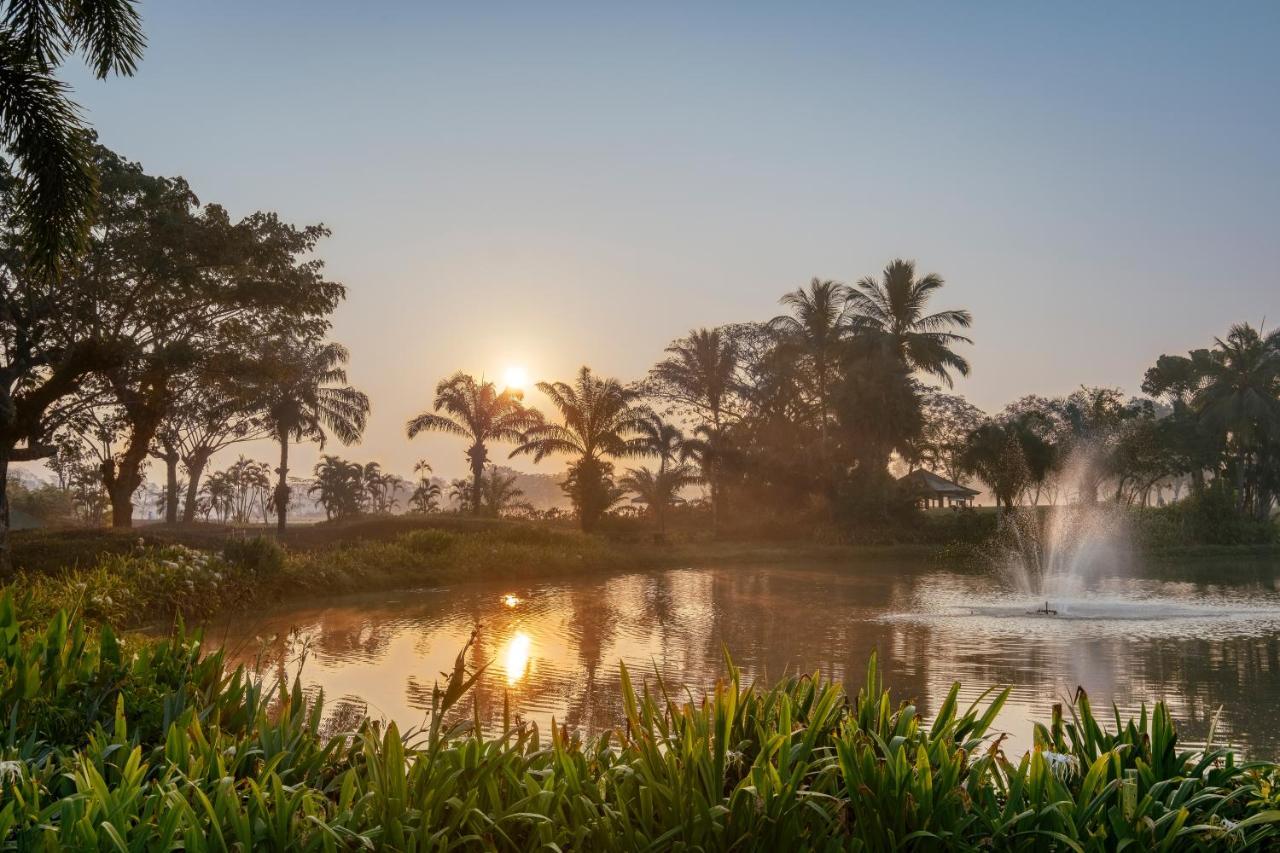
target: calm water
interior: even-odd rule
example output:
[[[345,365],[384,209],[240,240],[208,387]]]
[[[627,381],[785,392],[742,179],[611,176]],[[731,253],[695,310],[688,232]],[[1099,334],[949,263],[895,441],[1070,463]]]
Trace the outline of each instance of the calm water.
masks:
[[[1113,701],[1127,714],[1158,698],[1169,703],[1188,743],[1203,739],[1213,713],[1222,706],[1217,741],[1227,740],[1255,757],[1280,758],[1280,566],[1219,564],[1161,570],[1162,579],[1108,578],[1069,601],[1054,601],[1059,617],[1027,615],[1037,604],[1006,592],[995,577],[900,562],[880,564],[695,568],[511,585],[488,583],[324,600],[210,629],[240,661],[293,674],[305,652],[303,683],[324,690],[332,724],[339,727],[360,711],[395,720],[403,727],[422,723],[434,680],[447,670],[474,627],[480,627],[471,665],[490,664],[475,695],[483,720],[499,725],[504,690],[518,714],[544,727],[552,719],[588,734],[620,720],[618,661],[625,661],[636,680],[657,670],[672,685],[687,685],[697,695],[721,673],[724,646],[746,675],[772,679],[789,672],[817,670],[855,686],[862,681],[869,653],[876,649],[890,686],[931,714],[956,679],[970,699],[992,684],[1011,685],[1014,691],[997,724],[1022,749],[1030,743],[1031,720],[1046,720],[1051,704],[1083,685],[1098,708]]]

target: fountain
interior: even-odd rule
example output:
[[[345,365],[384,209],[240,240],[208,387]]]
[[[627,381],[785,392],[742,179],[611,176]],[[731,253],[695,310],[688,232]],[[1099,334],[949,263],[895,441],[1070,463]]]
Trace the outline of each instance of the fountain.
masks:
[[[1044,606],[1031,612],[1042,615],[1057,615],[1058,609],[1050,605],[1052,601],[1062,601],[1085,590],[1097,577],[1117,577],[1128,573],[1129,550],[1123,511],[1115,506],[1100,504],[1075,504],[1064,506],[1020,508],[1004,518],[1002,542],[996,548],[995,562],[1006,582],[1016,590],[1044,601]]]
[[[1043,606],[1026,612],[1030,615],[1054,616],[1069,611],[1072,598],[1089,590],[1098,579],[1130,575],[1130,548],[1125,511],[1120,506],[1092,501],[1096,489],[1090,484],[1097,479],[1091,474],[1099,468],[1091,452],[1077,452],[1060,475],[1060,483],[1074,490],[1077,502],[1043,507],[1021,507],[1007,513],[1002,522],[993,562],[1012,589],[1044,602]]]

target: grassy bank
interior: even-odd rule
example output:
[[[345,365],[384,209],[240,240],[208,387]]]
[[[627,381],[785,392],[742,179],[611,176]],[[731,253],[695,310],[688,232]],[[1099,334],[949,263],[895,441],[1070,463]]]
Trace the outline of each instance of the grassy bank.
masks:
[[[94,622],[106,622],[120,628],[170,622],[176,616],[199,618],[249,605],[256,607],[299,597],[385,589],[446,585],[475,580],[523,580],[668,567],[785,563],[798,561],[851,563],[890,558],[927,559],[938,551],[934,546],[841,546],[803,543],[696,541],[665,543],[584,535],[574,530],[531,524],[442,517],[373,519],[342,525],[320,525],[291,532],[282,547],[273,539],[217,527],[145,527],[133,532],[89,531],[25,533],[15,536],[15,561],[20,569],[8,582],[28,612],[44,619],[60,608]]]
[[[932,561],[961,566],[985,566],[991,555],[981,542],[941,545],[931,542],[882,545],[838,545],[799,541],[725,541],[680,536],[664,544],[636,536],[587,536],[567,527],[442,516],[425,518],[399,516],[295,528],[280,543],[259,533],[208,525],[143,527],[133,531],[23,531],[14,536],[15,561],[20,570],[4,584],[21,596],[26,611],[44,618],[59,609],[122,627],[171,622],[176,615],[199,618],[249,605],[257,607],[300,597],[373,590],[447,585],[476,580],[526,580],[669,567],[815,563],[850,566],[884,560]],[[1143,550],[1144,555],[1170,564],[1200,560],[1280,559],[1277,545],[1184,545]]]
[[[468,701],[469,674],[460,656],[452,678],[435,690],[428,726],[406,734],[364,718],[344,732],[321,732],[322,706],[293,685],[256,683],[242,668],[228,673],[221,653],[205,654],[196,635],[121,642],[108,627],[91,637],[81,622],[56,613],[46,627],[26,625],[10,598],[0,599],[0,845],[7,849],[236,850],[442,849],[963,850],[1273,849],[1280,826],[1280,767],[1240,762],[1227,750],[1183,751],[1164,705],[1109,730],[1084,698],[1036,730],[1036,748],[1026,756],[1007,756],[988,728],[1008,694],[994,690],[966,709],[953,688],[928,727],[909,703],[896,703],[883,688],[873,664],[856,696],[814,675],[761,689],[743,683],[729,662],[725,680],[702,700],[668,698],[662,684],[638,691],[623,674],[625,716],[616,730],[590,742],[512,722],[488,733],[456,720]]]

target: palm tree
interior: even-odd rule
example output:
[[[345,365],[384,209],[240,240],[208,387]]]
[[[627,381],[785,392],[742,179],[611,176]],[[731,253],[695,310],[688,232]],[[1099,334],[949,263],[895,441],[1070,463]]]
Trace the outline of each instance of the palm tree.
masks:
[[[1270,509],[1271,497],[1258,487],[1258,471],[1263,467],[1261,458],[1269,438],[1272,443],[1280,434],[1280,329],[1264,336],[1247,323],[1232,326],[1225,340],[1216,338],[1212,356],[1204,368],[1206,376],[1204,385],[1196,392],[1193,402],[1203,424],[1210,429],[1226,435],[1233,452],[1238,505],[1243,513],[1254,501],[1254,509],[1259,518],[1265,518]]]
[[[650,391],[655,395],[698,411],[706,421],[719,428],[735,386],[735,376],[740,360],[737,344],[723,329],[702,329],[691,331],[687,337],[676,341],[665,349],[670,355],[651,369],[649,380]]]
[[[424,431],[437,431],[468,437],[472,442],[466,453],[473,476],[470,505],[476,516],[483,512],[482,477],[488,458],[488,441],[521,441],[525,431],[537,425],[541,419],[537,411],[526,408],[522,402],[522,393],[516,389],[505,389],[499,392],[493,382],[477,381],[472,376],[459,372],[437,384],[432,412],[424,412],[407,423],[407,434],[410,439]]]
[[[665,472],[669,466],[678,460],[685,438],[684,434],[678,426],[663,419],[657,413],[649,412],[637,421],[635,430],[638,434],[636,445],[640,453],[657,457],[659,461],[659,473]]]
[[[737,342],[725,329],[702,329],[690,332],[688,336],[671,344],[665,351],[670,354],[650,371],[649,390],[653,395],[692,408],[702,416],[704,425],[714,434],[720,434],[724,426],[725,415],[736,387],[735,375],[742,360]],[[666,449],[672,449],[669,441],[642,427],[642,437],[649,441],[650,450],[661,458],[663,469],[671,461]],[[719,516],[719,509],[714,503],[720,495],[718,466],[713,464],[705,473],[712,486],[713,502],[713,524]],[[773,321],[780,327],[792,328],[792,317]],[[683,436],[669,436],[683,443]]]
[[[472,483],[464,478],[456,478],[450,482],[449,498],[457,504],[459,513],[471,512],[472,503],[476,493]]]
[[[316,465],[313,472],[315,480],[308,492],[324,507],[328,520],[358,513],[362,493],[365,487],[364,468],[358,463],[344,460],[334,455],[325,454]]]
[[[723,506],[723,497],[720,483],[717,473],[730,456],[725,432],[703,424],[695,428],[693,436],[683,441],[681,445],[680,456],[681,462],[692,461],[701,473],[699,480],[707,485],[710,491],[710,501],[713,535],[718,534]]]
[[[925,307],[932,295],[944,285],[943,279],[934,272],[916,279],[914,262],[896,259],[886,266],[879,281],[871,277],[863,277],[849,293],[848,302],[849,325],[855,334],[884,334],[909,367],[935,377],[949,388],[953,386],[951,370],[963,376],[969,374],[969,363],[951,349],[956,343],[972,344],[971,339],[952,332],[952,328],[969,328],[973,316],[966,310],[947,310],[925,315]]]
[[[440,485],[424,478],[419,481],[409,500],[411,506],[418,512],[429,515],[437,509],[439,500],[442,494],[442,489]]]
[[[604,458],[627,456],[642,452],[642,444],[633,437],[649,414],[649,410],[635,404],[640,394],[634,389],[625,387],[615,379],[595,377],[585,365],[580,370],[574,384],[541,382],[537,385],[560,413],[562,423],[541,422],[528,429],[519,445],[510,455],[532,454],[536,463],[551,454],[563,453],[577,458],[570,464],[568,482],[584,530],[590,530],[617,497],[611,479],[612,467]]]
[[[813,278],[807,290],[801,288],[786,294],[779,301],[791,310],[791,314],[777,316],[768,322],[768,327],[779,335],[783,348],[797,354],[806,364],[816,405],[820,437],[825,448],[831,411],[831,392],[838,374],[840,345],[847,332],[847,314],[850,291],[847,286],[833,281]]]
[[[519,474],[513,471],[504,471],[490,464],[483,479],[483,488],[486,510],[495,517],[501,517],[505,511],[517,509],[532,509],[532,505],[525,501],[518,500],[524,495],[523,490],[515,486]]]
[[[134,0],[98,0],[94,2],[48,3],[8,3],[0,37],[0,139],[18,167],[23,188],[19,213],[24,221],[32,257],[43,273],[56,274],[64,261],[83,245],[96,198],[96,180],[86,141],[87,131],[63,84],[52,73],[69,51],[83,55],[97,78],[132,75],[146,43]]]
[[[260,365],[262,374],[246,381],[262,383],[251,397],[262,401],[263,419],[270,433],[280,443],[280,464],[277,470],[278,479],[273,498],[279,532],[285,531],[290,490],[287,483],[289,441],[316,441],[323,449],[328,431],[344,444],[350,444],[359,439],[365,427],[370,409],[369,400],[365,394],[347,385],[347,375],[343,366],[348,359],[348,351],[338,343],[287,339],[270,342]]]
[[[657,522],[660,536],[665,536],[665,526],[667,510],[672,504],[683,502],[679,492],[685,487],[701,480],[694,467],[686,464],[678,464],[672,467],[655,472],[649,468],[629,469],[620,484],[624,489],[636,493],[636,502],[643,503],[653,511]]]

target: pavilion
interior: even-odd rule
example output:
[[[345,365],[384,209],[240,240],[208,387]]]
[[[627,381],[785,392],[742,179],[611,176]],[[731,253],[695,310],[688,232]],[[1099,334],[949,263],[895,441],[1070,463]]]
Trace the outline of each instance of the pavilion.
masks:
[[[954,482],[926,469],[916,469],[897,480],[904,487],[922,503],[924,509],[932,506],[971,507],[974,499],[980,492]]]

